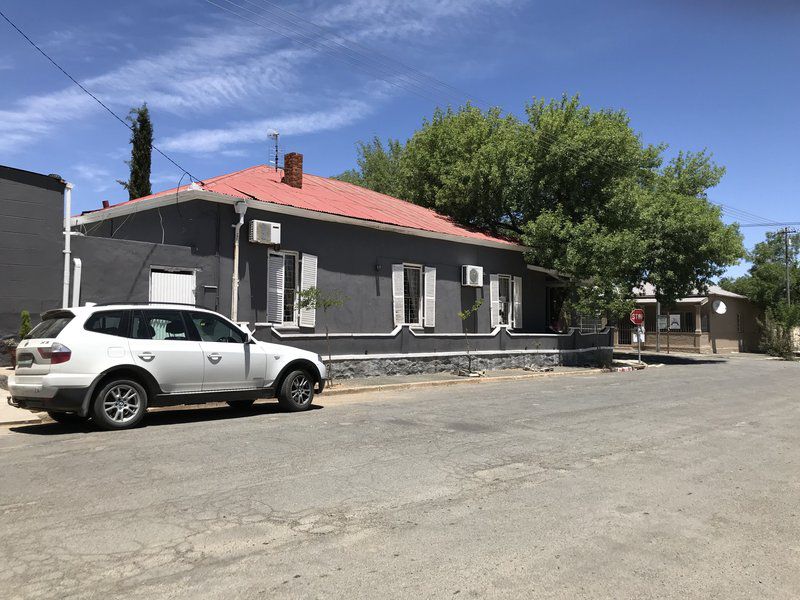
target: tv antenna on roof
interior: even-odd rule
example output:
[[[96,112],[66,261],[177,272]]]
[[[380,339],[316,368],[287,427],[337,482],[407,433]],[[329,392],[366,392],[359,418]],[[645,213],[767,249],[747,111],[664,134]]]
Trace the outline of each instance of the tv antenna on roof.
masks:
[[[274,140],[275,159],[274,160],[275,171],[278,172],[279,149],[278,142],[279,136],[279,132],[275,130],[269,130],[268,137]]]

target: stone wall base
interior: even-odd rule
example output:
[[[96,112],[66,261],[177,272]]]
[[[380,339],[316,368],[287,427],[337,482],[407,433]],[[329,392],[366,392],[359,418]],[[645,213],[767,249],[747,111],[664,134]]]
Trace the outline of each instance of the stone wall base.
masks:
[[[449,356],[348,359],[333,358],[333,371],[336,379],[342,379],[388,375],[408,375],[412,374],[453,372],[462,369],[467,369],[468,361],[466,355]],[[492,370],[538,366],[598,366],[611,364],[613,350],[605,348],[598,350],[589,350],[581,352],[564,352],[510,353],[473,356],[472,364],[473,370]]]

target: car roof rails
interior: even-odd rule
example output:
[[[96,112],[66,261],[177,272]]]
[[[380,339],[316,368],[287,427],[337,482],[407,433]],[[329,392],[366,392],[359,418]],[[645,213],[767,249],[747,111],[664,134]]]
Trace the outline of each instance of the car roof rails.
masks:
[[[160,301],[117,301],[115,302],[106,302],[93,304],[95,306],[100,307],[104,306],[125,305],[139,306],[160,305],[181,306],[195,308],[201,308],[205,310],[210,310],[198,306],[195,304]]]

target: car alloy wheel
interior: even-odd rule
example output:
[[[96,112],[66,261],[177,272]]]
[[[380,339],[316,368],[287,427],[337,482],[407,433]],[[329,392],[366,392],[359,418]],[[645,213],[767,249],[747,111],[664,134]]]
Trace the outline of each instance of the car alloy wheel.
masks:
[[[294,377],[290,386],[290,397],[293,402],[298,405],[303,405],[309,401],[311,396],[313,387],[311,382],[305,374],[301,373]]]
[[[298,369],[288,374],[281,385],[278,395],[279,402],[284,409],[291,412],[305,411],[311,407],[314,396],[315,379],[304,369]]]
[[[141,399],[137,390],[133,387],[129,385],[121,383],[112,387],[108,390],[103,398],[103,410],[110,421],[120,425],[128,423],[135,419],[141,407]]]

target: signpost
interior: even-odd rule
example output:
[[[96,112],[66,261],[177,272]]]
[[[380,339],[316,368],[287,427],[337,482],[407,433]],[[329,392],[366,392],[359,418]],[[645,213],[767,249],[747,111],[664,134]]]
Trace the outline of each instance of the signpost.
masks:
[[[637,327],[636,337],[638,345],[638,361],[641,365],[641,345],[644,335],[644,325],[645,315],[644,310],[640,308],[636,308],[630,312],[630,321]]]

